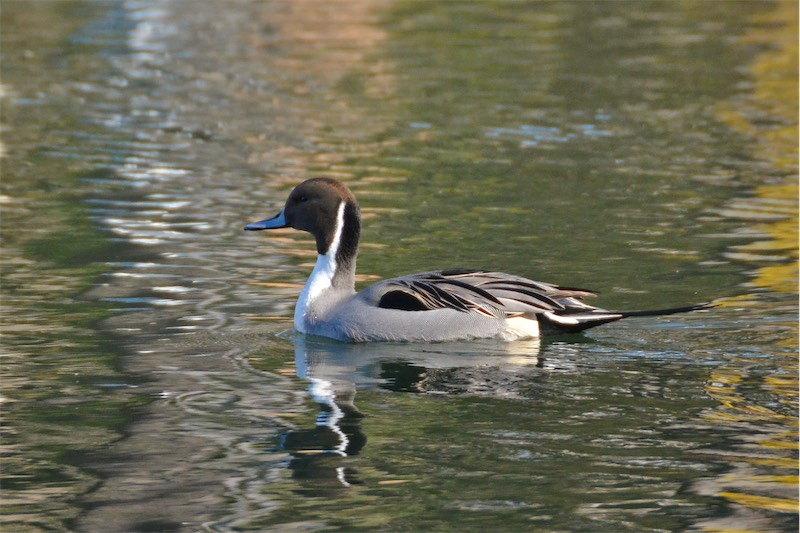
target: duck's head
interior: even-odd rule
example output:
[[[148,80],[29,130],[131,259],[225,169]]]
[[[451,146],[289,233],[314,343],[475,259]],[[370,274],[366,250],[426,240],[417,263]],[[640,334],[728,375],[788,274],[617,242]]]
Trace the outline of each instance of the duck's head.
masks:
[[[332,178],[314,178],[305,181],[297,186],[290,194],[283,209],[274,217],[249,224],[243,228],[250,231],[291,227],[311,233],[316,239],[317,251],[321,256],[334,252],[338,256],[355,257],[360,233],[360,213],[354,194],[342,183]]]

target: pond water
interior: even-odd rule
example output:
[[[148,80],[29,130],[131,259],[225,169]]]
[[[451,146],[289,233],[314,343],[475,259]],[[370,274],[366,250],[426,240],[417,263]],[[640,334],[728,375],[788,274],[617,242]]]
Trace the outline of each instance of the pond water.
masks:
[[[797,531],[797,510],[797,10],[792,2],[300,2],[3,2],[2,18],[3,456],[3,531]],[[315,260],[310,237],[292,232],[244,233],[243,224],[276,213],[294,184],[321,174],[346,180],[360,200],[365,220],[358,283],[415,271],[452,267],[489,268],[600,291],[599,306],[641,310],[714,300],[718,307],[701,313],[625,320],[579,336],[520,342],[346,345],[291,334],[293,303]]]

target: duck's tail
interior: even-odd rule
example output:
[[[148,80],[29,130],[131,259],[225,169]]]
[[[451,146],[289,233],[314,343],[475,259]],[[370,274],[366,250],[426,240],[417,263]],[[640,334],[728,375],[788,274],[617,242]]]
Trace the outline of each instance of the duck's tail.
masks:
[[[711,303],[704,303],[688,306],[653,310],[635,311],[608,311],[600,309],[560,314],[555,312],[547,312],[538,315],[541,333],[547,335],[577,333],[604,324],[631,317],[658,316],[692,312],[708,309],[715,306]]]
[[[711,303],[703,303],[689,306],[687,306],[654,310],[636,311],[623,311],[618,313],[623,316],[620,318],[647,316],[659,316],[691,312],[709,309],[715,307],[715,304]]]

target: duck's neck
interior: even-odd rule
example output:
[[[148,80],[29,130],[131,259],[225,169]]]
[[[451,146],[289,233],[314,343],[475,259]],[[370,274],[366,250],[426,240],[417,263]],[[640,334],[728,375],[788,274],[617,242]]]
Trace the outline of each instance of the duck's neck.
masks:
[[[298,330],[305,331],[304,324],[314,320],[330,306],[355,293],[355,274],[360,232],[360,216],[358,207],[355,203],[341,202],[338,208],[335,227],[328,233],[317,235],[317,244],[318,254],[315,266],[299,298],[295,312],[295,324]]]

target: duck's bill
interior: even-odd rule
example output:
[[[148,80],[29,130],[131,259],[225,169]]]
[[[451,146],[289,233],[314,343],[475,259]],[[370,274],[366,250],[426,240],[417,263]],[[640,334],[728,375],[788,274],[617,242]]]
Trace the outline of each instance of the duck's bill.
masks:
[[[274,217],[257,222],[251,223],[245,226],[244,230],[254,231],[259,230],[283,228],[288,227],[283,209],[279,214]]]

